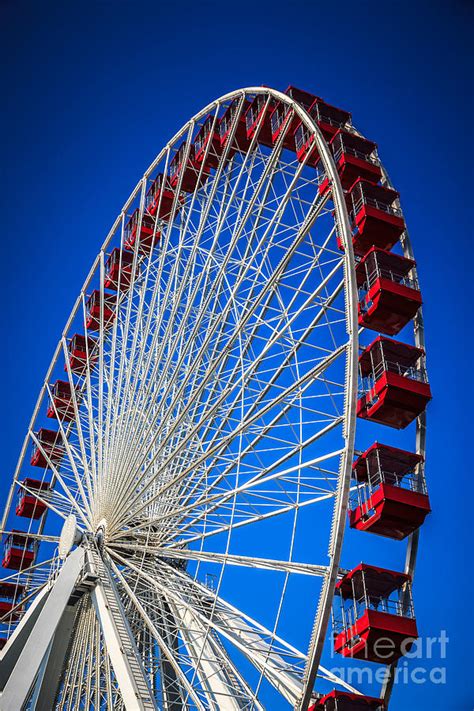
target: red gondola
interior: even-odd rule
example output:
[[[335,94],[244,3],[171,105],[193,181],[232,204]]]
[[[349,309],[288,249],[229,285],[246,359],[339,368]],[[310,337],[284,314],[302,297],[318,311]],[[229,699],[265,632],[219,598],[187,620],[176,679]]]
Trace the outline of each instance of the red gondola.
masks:
[[[431,509],[422,470],[423,456],[376,442],[366,451],[357,458],[353,465],[353,475],[357,485],[357,493],[354,499],[354,505],[349,512],[349,521],[352,528],[377,534],[398,540],[403,539],[421,526]]]
[[[21,482],[26,488],[21,487],[18,493],[18,499],[16,509],[16,515],[33,519],[39,519],[46,510],[47,507],[45,503],[37,498],[33,492],[37,492],[43,499],[48,497],[50,492],[50,483],[30,478],[26,478]]]
[[[400,210],[394,204],[399,197],[398,192],[389,188],[374,184],[358,178],[351,187],[346,196],[346,201],[353,229],[353,244],[355,253],[362,256],[373,246],[389,251],[397,242],[404,231],[406,226]]]
[[[204,163],[205,170],[212,168],[217,168],[221,154],[221,142],[219,134],[219,122],[212,114],[208,116],[199,130],[194,140],[193,148],[195,160],[198,165]]]
[[[424,353],[423,349],[379,336],[365,349],[359,359],[359,365],[365,393],[358,401],[357,415],[362,418],[399,429],[404,428],[424,411],[431,397],[431,393],[424,367],[420,361]]]
[[[272,135],[272,143],[275,144],[284,129],[286,132],[283,147],[295,151],[295,131],[297,127],[301,122],[297,114],[294,113],[290,106],[281,102],[277,102],[270,115],[270,120]],[[315,95],[297,88],[293,86],[289,86],[284,92],[307,111],[316,99]],[[288,127],[288,121],[292,124]]]
[[[51,397],[48,404],[47,413],[48,418],[59,419],[62,421],[71,421],[75,416],[70,383],[67,381],[57,380],[51,388]],[[80,393],[76,391],[76,397],[79,402]]]
[[[336,132],[351,123],[351,114],[344,110],[335,107],[328,104],[319,97],[315,97],[314,101],[308,110],[310,115],[314,119],[321,130],[325,138],[330,141]],[[307,162],[308,165],[316,166],[319,161],[319,156],[314,141],[314,135],[309,132],[304,124],[299,122],[295,129],[294,134],[297,157],[299,162],[303,162],[309,154]]]
[[[247,152],[250,145],[250,141],[247,136],[246,119],[246,113],[250,105],[250,101],[244,100],[234,131],[232,144],[227,153],[227,159],[229,159],[238,151]],[[234,128],[233,124],[236,114],[239,109],[240,99],[234,99],[230,104],[222,116],[219,123],[219,131],[221,148],[221,152],[224,152],[230,139],[232,132]]]
[[[92,330],[100,330],[101,308],[100,290],[94,290],[90,295],[86,304],[87,313],[86,320],[87,329]],[[109,328],[112,324],[115,317],[116,295],[104,293],[103,310],[103,325],[104,329]]]
[[[339,605],[339,614],[335,612],[333,622],[336,633],[334,641],[334,648],[341,656],[387,664],[391,664],[409,651],[418,635],[411,594],[411,577],[407,574],[376,567],[361,563],[337,582],[335,593],[335,603]]]
[[[359,177],[375,184],[382,178],[382,172],[379,161],[376,155],[376,144],[362,137],[344,130],[339,129],[334,135],[329,144],[334,158],[343,188],[347,191]],[[320,186],[319,190],[322,195],[328,190],[330,180],[326,178]]]
[[[163,174],[159,174],[151,184],[146,196],[146,208],[148,213],[152,216],[156,216],[160,219],[166,221],[170,219],[173,209],[173,205],[176,193],[171,187],[168,180],[165,182]],[[184,201],[184,196],[179,195],[176,202],[175,214],[178,213]]]
[[[24,586],[14,582],[4,582],[0,581],[0,621],[4,623],[8,623],[19,619],[24,609],[23,605],[19,604],[24,591]]]
[[[69,363],[71,371],[76,374],[81,376],[85,375],[88,363],[91,370],[94,368],[98,359],[97,344],[96,339],[88,336],[87,338],[82,334],[75,334],[71,339],[68,345],[69,359]],[[67,365],[65,365],[63,370],[67,371]]]
[[[17,570],[23,570],[31,566],[35,561],[37,549],[37,543],[35,539],[26,535],[19,531],[15,530],[6,536],[4,543],[4,554],[2,562],[2,567]]]
[[[366,696],[345,691],[334,690],[317,700],[315,704],[309,706],[308,711],[383,711],[385,707],[384,703],[382,699]]]
[[[357,265],[356,270],[357,281],[361,298],[359,302],[359,324],[367,328],[381,332],[388,335],[396,335],[416,314],[422,303],[422,299],[415,277],[412,273],[415,262],[402,256],[373,247]]]
[[[271,122],[270,116],[276,104],[276,100],[264,94],[258,94],[253,100],[247,110],[245,115],[247,138],[250,142],[256,134],[258,143],[269,147],[273,146]]]
[[[139,217],[140,213],[138,207],[133,213],[125,227],[125,249],[133,251],[138,242],[138,249],[140,254],[147,254],[155,247],[159,240],[161,233],[158,227],[155,234],[155,221],[148,214],[143,214],[141,221]]]
[[[40,446],[34,444],[30,461],[30,465],[43,468],[51,468],[50,464],[58,466],[61,462],[64,455],[64,448],[61,433],[57,431],[42,428],[35,434]]]
[[[133,269],[133,262],[134,256],[131,252],[123,250],[119,248],[114,248],[110,254],[105,265],[105,272],[104,287],[116,291],[119,289],[126,292],[130,286]],[[135,274],[138,275],[138,266],[137,264]]]
[[[170,184],[172,188],[176,188],[181,180],[181,190],[188,193],[192,193],[197,187],[201,187],[206,182],[210,175],[210,167],[197,161],[194,152],[194,146],[190,144],[188,156],[185,155],[188,150],[186,142],[183,142],[177,151],[170,164],[169,175]]]

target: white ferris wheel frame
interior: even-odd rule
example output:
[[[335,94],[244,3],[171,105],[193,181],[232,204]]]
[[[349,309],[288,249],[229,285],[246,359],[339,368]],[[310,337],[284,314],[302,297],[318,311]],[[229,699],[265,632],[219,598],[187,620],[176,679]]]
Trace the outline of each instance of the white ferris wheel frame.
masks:
[[[306,711],[320,665],[340,563],[346,521],[355,444],[359,346],[358,297],[351,227],[343,189],[332,154],[317,124],[305,109],[284,93],[265,87],[249,87],[224,95],[201,110],[167,143],[136,186],[113,225],[84,283],[55,351],[30,422],[6,505],[1,528],[5,531],[8,515],[19,480],[22,464],[31,440],[44,452],[32,430],[45,394],[51,395],[49,381],[59,358],[64,355],[67,364],[67,336],[78,311],[85,308],[85,297],[93,277],[99,269],[101,278],[101,301],[104,295],[104,260],[106,251],[117,231],[122,229],[130,206],[140,195],[140,214],[143,215],[145,193],[149,177],[179,139],[185,135],[188,152],[195,125],[207,115],[218,110],[226,102],[244,100],[246,96],[264,95],[289,107],[313,135],[325,172],[329,179],[338,233],[343,245],[347,344],[343,422],[344,448],[340,455],[339,481],[334,501],[331,530],[328,548],[329,564],[325,566],[312,566],[288,562],[281,568],[288,572],[304,572],[323,576],[322,589],[306,661],[302,688],[285,693],[285,685],[291,686],[291,680],[277,664],[271,673],[279,679],[283,696],[295,699],[294,708],[298,711]],[[27,699],[37,674],[57,673],[58,660],[52,654],[48,655],[61,614],[51,623],[51,609],[66,611],[70,595],[84,584],[87,564],[93,572],[92,594],[95,608],[126,709],[157,708],[139,663],[137,651],[112,576],[98,557],[77,548],[66,560],[55,581],[43,589],[0,654],[0,660],[14,659],[3,682],[2,703],[5,709],[16,709]],[[418,536],[418,531],[410,536],[405,569],[413,575],[416,560]],[[424,454],[426,424],[424,413],[417,420],[417,452]],[[416,346],[424,347],[424,333],[421,309],[414,322]],[[213,645],[207,649],[208,664],[218,687],[226,683],[216,668],[212,669]],[[137,607],[141,604],[115,564],[114,571]],[[179,676],[189,696],[199,709],[201,703],[183,674]],[[191,622],[188,611],[181,610],[176,600],[174,613],[182,616],[184,627]],[[401,241],[405,255],[412,258],[411,245],[406,231]],[[392,672],[383,690],[385,698],[389,700],[394,676]],[[255,567],[275,567],[276,561],[254,560]],[[170,666],[178,676],[179,669],[171,654],[167,656]],[[20,679],[19,671],[26,662],[31,673]],[[85,516],[81,522],[88,535],[93,533]],[[243,640],[255,632],[243,627],[240,632]],[[41,659],[34,661],[34,648],[44,650]],[[234,565],[249,564],[241,557],[233,556]],[[147,625],[158,638],[160,634],[149,618]],[[125,641],[132,649],[125,657],[121,651]],[[25,629],[31,638],[20,650],[19,641],[24,642]],[[241,708],[229,698],[228,709]],[[74,392],[74,409],[77,417],[78,403]],[[191,647],[197,643],[190,637],[186,642]],[[195,559],[206,560],[205,552],[200,557],[196,552]],[[164,642],[160,649],[166,653],[167,646]],[[61,511],[50,506],[59,515],[64,517]],[[256,698],[254,708],[261,708]],[[103,331],[103,313],[101,319],[101,335]],[[55,477],[61,476],[54,467]],[[90,380],[85,387],[90,392]],[[220,631],[226,626],[222,620]],[[68,364],[68,377],[72,379]],[[233,557],[226,554],[226,561]]]

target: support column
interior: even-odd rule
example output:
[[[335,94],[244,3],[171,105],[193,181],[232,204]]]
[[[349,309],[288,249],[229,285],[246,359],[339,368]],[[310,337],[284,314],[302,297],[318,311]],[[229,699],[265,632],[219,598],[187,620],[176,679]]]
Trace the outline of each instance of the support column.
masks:
[[[6,681],[0,700],[1,711],[20,711],[26,704],[44,660],[47,654],[66,607],[75,587],[78,578],[83,568],[85,553],[82,547],[74,550],[67,558],[42,608],[23,648]]]
[[[127,619],[114,581],[107,566],[98,554],[92,554],[99,578],[97,584],[91,594],[92,599],[98,617],[108,653],[122,697],[126,711],[157,711],[157,706],[140,658],[139,653]]]

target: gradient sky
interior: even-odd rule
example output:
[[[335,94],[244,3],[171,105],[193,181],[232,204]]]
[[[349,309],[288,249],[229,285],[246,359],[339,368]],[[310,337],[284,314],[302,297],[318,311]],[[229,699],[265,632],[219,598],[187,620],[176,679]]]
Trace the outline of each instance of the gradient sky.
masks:
[[[2,490],[6,490],[43,376],[65,321],[101,242],[133,186],[167,139],[194,113],[217,96],[239,87],[266,84],[283,90],[290,82],[352,111],[357,127],[376,142],[394,184],[400,192],[417,259],[424,300],[429,373],[434,397],[429,409],[427,476],[433,511],[423,530],[414,594],[419,628],[424,635],[438,636],[444,628],[449,638],[446,660],[412,660],[410,665],[447,666],[447,684],[398,685],[393,696],[393,711],[460,711],[474,708],[469,658],[474,604],[472,578],[472,473],[466,466],[472,418],[472,360],[469,348],[472,228],[463,209],[468,199],[466,158],[472,151],[468,120],[472,122],[468,27],[472,17],[468,2],[314,2],[270,3],[103,1],[65,2],[0,0],[3,104],[2,130],[3,324]]]

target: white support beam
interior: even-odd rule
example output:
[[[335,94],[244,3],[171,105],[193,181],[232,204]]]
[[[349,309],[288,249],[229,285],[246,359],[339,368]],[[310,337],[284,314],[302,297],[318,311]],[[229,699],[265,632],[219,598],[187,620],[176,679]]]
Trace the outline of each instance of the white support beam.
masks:
[[[51,590],[51,586],[45,586],[37,595],[35,599],[28,609],[19,624],[8,639],[6,645],[0,652],[0,691],[3,690],[12,670],[16,663],[21,652],[25,645],[33,627],[42,609]]]
[[[3,711],[20,711],[27,702],[44,659],[49,649],[59,624],[83,567],[85,554],[83,548],[77,548],[67,558],[31,630],[27,640],[9,676],[0,699],[0,706]]]
[[[68,605],[65,609],[55,634],[41,668],[38,679],[35,685],[35,689],[31,706],[34,711],[51,711],[54,706],[60,683],[62,674],[66,661],[67,651],[70,643],[76,617],[77,609],[76,605]]]
[[[110,660],[122,697],[126,711],[157,711],[157,706],[140,658],[139,653],[114,582],[107,567],[98,554],[93,556],[99,578],[96,586],[91,593],[92,600],[95,607]]]
[[[224,667],[222,654],[217,654],[212,643],[213,639],[210,633],[198,618],[194,615],[188,607],[169,601],[169,605],[173,612],[175,619],[179,620],[179,630],[191,658],[195,661],[197,676],[202,687],[208,692],[210,708],[214,711],[238,711],[249,708],[250,699],[243,694],[239,699],[236,693],[235,682],[232,678],[232,671],[230,663],[228,669]]]

